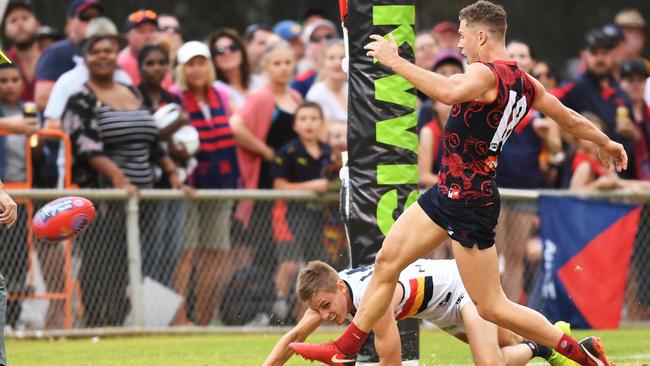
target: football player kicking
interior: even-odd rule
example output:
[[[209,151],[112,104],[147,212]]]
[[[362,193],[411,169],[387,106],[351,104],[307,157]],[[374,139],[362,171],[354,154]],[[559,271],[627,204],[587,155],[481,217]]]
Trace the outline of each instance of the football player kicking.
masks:
[[[405,268],[401,273],[389,309],[374,326],[375,346],[382,365],[401,365],[401,345],[396,320],[414,317],[431,321],[439,328],[469,344],[476,365],[523,365],[533,358],[539,356],[544,358],[553,365],[577,365],[554,351],[536,344],[481,318],[463,286],[454,260],[434,260],[420,259]],[[293,342],[302,342],[326,320],[341,325],[356,312],[374,270],[373,266],[354,268],[337,273],[332,267],[320,261],[311,261],[300,272],[297,282],[298,297],[308,308],[299,323],[281,338],[265,361],[263,366],[282,365],[294,354],[289,345]],[[330,364],[346,364],[354,360],[338,359],[335,355]]]

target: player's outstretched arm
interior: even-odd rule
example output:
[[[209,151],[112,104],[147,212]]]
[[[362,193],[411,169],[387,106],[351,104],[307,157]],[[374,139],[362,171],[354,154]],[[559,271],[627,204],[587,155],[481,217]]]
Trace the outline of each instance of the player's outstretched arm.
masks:
[[[579,138],[591,141],[597,145],[599,150],[599,158],[606,169],[610,168],[610,159],[614,160],[617,171],[621,171],[627,168],[627,164],[628,160],[627,155],[622,145],[611,140],[588,120],[580,114],[565,106],[554,96],[546,91],[539,81],[529,76],[532,81],[536,84],[538,92],[535,100],[533,106],[536,110],[549,117],[570,133]]]
[[[318,313],[311,309],[307,309],[307,310],[297,325],[283,336],[277,343],[263,364],[263,366],[277,366],[282,365],[293,355],[293,351],[289,348],[289,344],[293,342],[302,342],[321,325],[323,321]]]
[[[465,73],[448,78],[442,75],[421,68],[399,56],[398,47],[393,38],[389,41],[378,35],[369,36],[373,41],[366,45],[367,55],[376,59],[382,64],[390,68],[410,82],[418,89],[433,99],[448,105],[471,101],[478,98],[495,87],[495,77],[491,70],[484,64],[476,62],[469,65]]]

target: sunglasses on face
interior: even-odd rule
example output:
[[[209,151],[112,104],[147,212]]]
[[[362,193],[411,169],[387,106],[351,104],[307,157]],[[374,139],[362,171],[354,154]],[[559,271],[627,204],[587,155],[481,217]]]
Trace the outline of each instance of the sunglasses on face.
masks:
[[[217,56],[222,55],[226,53],[226,50],[230,50],[230,52],[235,52],[241,50],[241,46],[235,43],[233,43],[228,46],[224,47],[217,47],[212,50],[213,55]]]
[[[158,30],[161,32],[170,32],[174,33],[179,34],[181,33],[181,29],[180,27],[170,26],[164,26],[162,27],[158,27]]]
[[[138,23],[144,20],[157,20],[157,13],[151,10],[139,10],[129,15],[128,20],[131,23]]]
[[[310,42],[317,43],[321,42],[323,40],[329,40],[334,39],[335,36],[332,34],[328,34],[326,35],[321,36],[317,35],[313,35],[309,37]]]

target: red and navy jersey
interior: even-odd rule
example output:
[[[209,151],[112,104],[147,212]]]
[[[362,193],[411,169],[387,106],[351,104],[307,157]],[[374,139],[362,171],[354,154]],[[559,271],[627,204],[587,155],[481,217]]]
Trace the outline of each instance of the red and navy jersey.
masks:
[[[496,80],[497,95],[493,102],[487,103],[472,101],[454,105],[451,112],[443,134],[443,157],[438,179],[438,188],[442,196],[466,205],[485,205],[498,200],[498,192],[495,182],[495,176],[499,155],[507,139],[520,121],[527,114],[533,103],[537,92],[535,85],[527,75],[517,67],[515,61],[495,61],[491,63],[485,63],[494,73]]]

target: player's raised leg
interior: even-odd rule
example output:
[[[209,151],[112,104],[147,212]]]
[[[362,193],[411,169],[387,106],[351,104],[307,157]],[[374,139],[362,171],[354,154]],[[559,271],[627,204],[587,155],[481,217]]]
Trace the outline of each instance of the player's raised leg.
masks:
[[[541,314],[531,309],[512,302],[507,299],[501,288],[496,250],[494,246],[486,249],[478,249],[478,247],[466,248],[454,240],[452,247],[459,271],[465,287],[477,308],[479,315],[486,320],[505,328],[546,347],[553,348],[564,355],[583,365],[610,365],[603,353],[600,339],[593,337],[588,338],[589,345],[581,344],[555,327]]]
[[[400,272],[411,263],[423,256],[448,238],[447,232],[433,223],[416,202],[405,211],[398,219],[383,242],[382,249],[378,252],[375,262],[375,272],[363,298],[359,309],[353,321],[361,330],[368,331],[385,311],[388,307]]]

